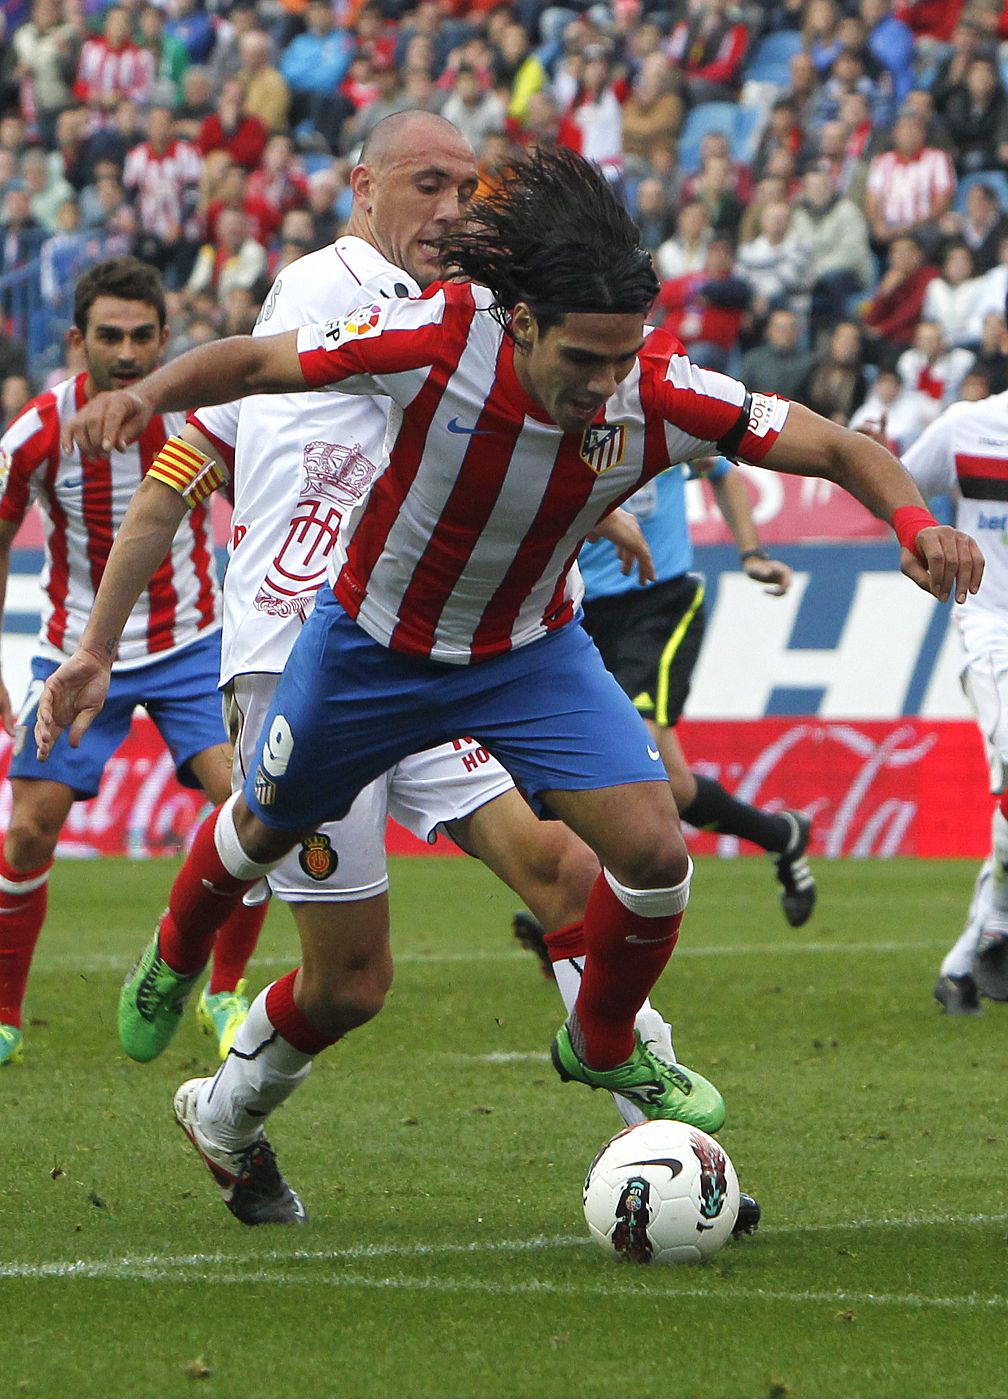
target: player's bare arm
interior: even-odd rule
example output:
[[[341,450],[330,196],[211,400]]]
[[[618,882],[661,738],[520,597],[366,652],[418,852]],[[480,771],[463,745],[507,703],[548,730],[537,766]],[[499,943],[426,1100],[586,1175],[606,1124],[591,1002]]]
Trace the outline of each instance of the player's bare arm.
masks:
[[[839,426],[797,403],[792,403],[784,427],[760,464],[776,470],[828,479],[843,487],[877,517],[893,525],[901,542],[901,571],[917,585],[943,602],[953,595],[960,604],[979,588],[985,564],[979,547],[970,536],[955,528],[933,524],[922,497],[908,472],[888,450],[865,435]],[[911,514],[896,515],[905,510],[921,512],[919,518]]]
[[[102,454],[123,449],[138,438],[154,414],[225,403],[256,393],[303,391],[306,387],[297,354],[297,332],[268,337],[237,336],[203,345],[184,354],[128,388],[96,395],[67,423],[63,436],[64,451],[76,446],[84,454]]]
[[[46,759],[63,730],[69,730],[70,745],[76,748],[104,704],[121,633],[139,598],[170,549],[173,539],[193,502],[183,491],[152,474],[157,470],[157,462],[136,490],[114,541],[78,648],[48,679],[38,705],[35,736],[39,758]],[[186,425],[181,437],[207,463],[217,468],[216,482],[226,477],[226,470],[218,460],[212,444],[193,425]]]
[[[0,521],[0,621],[2,621],[9,571],[11,547],[18,527],[11,522]],[[6,686],[0,679],[0,723],[7,734],[13,737],[15,724],[15,715]]]
[[[655,581],[656,574],[651,552],[639,522],[632,513],[617,507],[586,537],[590,543],[603,538],[612,543],[620,560],[622,573],[628,576],[636,566],[641,585]]]
[[[762,547],[749,496],[740,473],[734,467],[723,476],[709,479],[719,509],[735,539],[745,573],[754,580],[767,586],[766,591],[776,596],[784,595],[791,586],[793,575],[789,565],[768,556]]]

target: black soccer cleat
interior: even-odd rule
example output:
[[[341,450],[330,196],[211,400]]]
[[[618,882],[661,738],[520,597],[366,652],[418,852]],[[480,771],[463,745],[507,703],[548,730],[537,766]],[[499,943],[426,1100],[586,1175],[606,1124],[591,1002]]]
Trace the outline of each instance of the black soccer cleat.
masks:
[[[812,823],[810,818],[802,812],[786,810],[779,814],[789,823],[791,833],[787,846],[774,860],[776,877],[781,889],[780,897],[783,910],[790,927],[800,927],[811,917],[816,901],[816,883],[805,857],[810,841]]]
[[[740,1199],[737,1217],[732,1232],[734,1238],[753,1235],[757,1231],[761,1218],[761,1207],[754,1197],[744,1192],[740,1192]]]
[[[933,988],[933,996],[948,1016],[977,1016],[983,1014],[979,994],[973,978],[968,974],[961,975],[941,975]]]
[[[553,982],[555,978],[551,957],[545,941],[545,931],[537,919],[530,912],[522,910],[514,914],[512,924],[513,934],[522,947],[531,952],[539,959],[542,974],[545,979]]]
[[[198,1078],[185,1081],[176,1092],[174,1106],[176,1120],[199,1154],[218,1187],[230,1212],[245,1225],[280,1224],[306,1224],[307,1214],[300,1198],[283,1177],[277,1165],[273,1149],[262,1132],[247,1146],[238,1150],[228,1150],[211,1141],[200,1127],[197,1114],[197,1100],[200,1089],[208,1080]]]

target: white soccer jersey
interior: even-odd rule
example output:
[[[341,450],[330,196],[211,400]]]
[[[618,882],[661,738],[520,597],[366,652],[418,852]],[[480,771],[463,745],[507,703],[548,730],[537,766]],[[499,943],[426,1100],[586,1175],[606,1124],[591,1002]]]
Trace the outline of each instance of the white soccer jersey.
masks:
[[[931,424],[904,455],[904,462],[925,498],[947,493],[955,498],[958,526],[976,539],[986,559],[984,578],[977,595],[968,595],[966,603],[953,605],[962,618],[975,615],[1008,631],[1008,414],[1008,391],[978,402],[964,402],[953,405]]]
[[[252,396],[237,404],[201,409],[190,418],[234,463],[234,506],[229,565],[225,576],[222,684],[243,673],[281,671],[324,578],[342,514],[369,488],[380,461],[388,417],[388,402],[363,397],[343,399],[336,412],[329,396],[306,393]],[[307,255],[283,269],[266,300],[254,334],[276,334],[345,313],[364,297],[418,297],[419,286],[371,245],[356,237],[343,237],[332,246]]]
[[[490,312],[491,295],[484,287],[445,283],[415,301],[375,301],[328,325],[301,328],[297,345],[306,384],[359,394],[386,393],[393,401],[383,460],[367,494],[346,513],[330,563],[330,578],[341,604],[376,641],[408,653],[464,665],[526,644],[572,620],[584,589],[573,561],[584,537],[605,515],[658,473],[678,462],[722,450],[757,463],[771,447],[787,417],[788,401],[748,393],[737,380],[692,366],[678,340],[662,330],[651,331],[632,371],[606,405],[605,418],[580,432],[563,432],[522,387],[515,372],[513,343]]]
[[[81,374],[32,399],[0,439],[0,519],[19,525],[33,502],[41,509],[45,534],[44,597],[39,652],[58,661],[75,650],[83,633],[112,543],[132,497],[166,438],[182,430],[183,414],[156,415],[136,444],[107,458],[81,458],[77,450],[65,455],[60,446],[61,427],[83,405],[86,374]],[[161,657],[220,625],[220,597],[207,510],[201,505],[189,513],[165,558],[129,617],[120,642],[116,669],[127,669]]]

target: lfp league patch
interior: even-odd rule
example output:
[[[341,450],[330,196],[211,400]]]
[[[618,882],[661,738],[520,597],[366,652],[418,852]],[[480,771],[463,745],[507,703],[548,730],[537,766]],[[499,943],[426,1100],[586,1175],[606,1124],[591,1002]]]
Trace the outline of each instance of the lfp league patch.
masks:
[[[326,349],[333,350],[350,340],[368,338],[376,335],[380,332],[384,318],[385,308],[378,303],[372,302],[359,307],[345,316],[331,321],[326,324],[323,331],[323,343]]]

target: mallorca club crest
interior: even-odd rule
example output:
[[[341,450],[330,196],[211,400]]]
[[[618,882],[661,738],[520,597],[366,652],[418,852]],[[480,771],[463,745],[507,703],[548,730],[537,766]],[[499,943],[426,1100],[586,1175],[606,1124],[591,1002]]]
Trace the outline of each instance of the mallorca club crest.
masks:
[[[624,425],[603,424],[590,426],[583,432],[579,454],[580,458],[596,475],[600,475],[622,463],[625,450],[626,429]]]
[[[329,837],[316,831],[302,842],[298,858],[302,870],[314,881],[321,882],[327,879],[335,872],[338,862],[337,853],[333,851]]]
[[[718,1145],[710,1139],[693,1133],[691,1137],[691,1146],[701,1166],[699,1186],[700,1199],[699,1210],[702,1220],[697,1222],[697,1231],[714,1228],[703,1221],[713,1221],[721,1212],[725,1204],[728,1186],[725,1155]]]
[[[637,1176],[629,1178],[623,1187],[615,1212],[617,1222],[612,1237],[612,1243],[616,1252],[624,1256],[628,1262],[643,1264],[650,1263],[653,1255],[653,1246],[646,1230],[651,1217],[650,1200],[650,1187],[646,1178]]]

